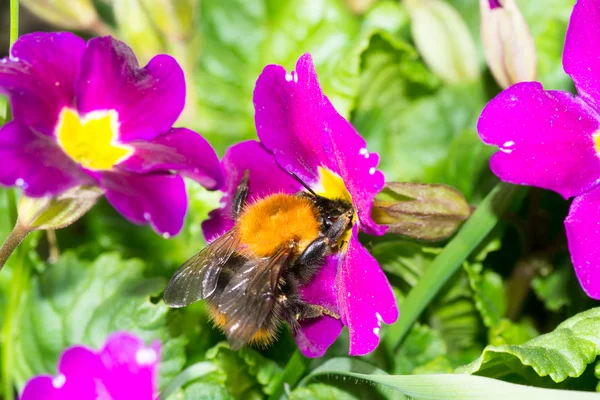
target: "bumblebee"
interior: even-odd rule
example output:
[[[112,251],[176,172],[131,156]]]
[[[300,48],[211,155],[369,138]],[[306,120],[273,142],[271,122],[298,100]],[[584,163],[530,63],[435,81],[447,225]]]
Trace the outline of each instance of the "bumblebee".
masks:
[[[164,302],[171,307],[183,307],[204,298],[208,303],[210,315],[215,324],[223,330],[233,350],[237,350],[248,344],[267,345],[272,342],[282,321],[286,321],[294,332],[299,328],[299,321],[327,315],[338,318],[333,312],[318,305],[308,304],[301,299],[298,290],[301,285],[309,283],[323,266],[325,257],[341,250],[344,235],[351,227],[354,209],[348,201],[341,199],[329,199],[317,194],[295,175],[290,174],[307,189],[294,195],[278,193],[267,196],[252,203],[247,203],[249,174],[247,170],[237,189],[232,202],[232,214],[236,222],[233,228],[209,244],[205,248],[185,262],[173,275],[164,292]]]

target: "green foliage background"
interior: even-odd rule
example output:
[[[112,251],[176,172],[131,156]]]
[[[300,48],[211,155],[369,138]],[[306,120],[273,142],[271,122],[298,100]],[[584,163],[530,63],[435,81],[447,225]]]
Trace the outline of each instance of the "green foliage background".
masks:
[[[570,263],[562,222],[569,206],[557,195],[537,189],[522,190],[512,198],[504,215],[489,215],[491,233],[469,254],[459,254],[460,268],[445,282],[413,326],[384,328],[380,348],[365,357],[347,358],[348,340],[346,331],[322,359],[308,360],[298,355],[289,329],[283,328],[278,342],[269,349],[229,350],[221,333],[211,327],[202,302],[180,310],[169,310],[160,299],[165,282],[181,263],[205,245],[199,225],[220,198],[188,181],[190,207],[183,232],[177,238],[163,239],[147,228],[129,224],[103,201],[73,226],[57,232],[61,258],[49,262],[49,242],[43,232],[27,239],[0,275],[0,309],[3,385],[14,383],[19,391],[31,376],[54,372],[59,355],[67,347],[78,343],[99,347],[111,331],[128,330],[163,343],[159,385],[168,399],[254,399],[287,397],[291,399],[496,398],[501,392],[516,398],[567,398],[568,392],[541,388],[596,391],[600,370],[595,364],[600,351],[600,309],[581,292]],[[178,124],[196,129],[214,145],[220,155],[234,142],[256,137],[253,121],[252,92],[256,78],[267,63],[278,63],[291,70],[301,54],[311,51],[323,89],[343,116],[349,119],[381,158],[380,166],[389,181],[442,183],[457,187],[476,208],[497,182],[486,165],[493,150],[480,143],[474,126],[487,101],[500,91],[485,65],[479,37],[479,12],[476,0],[448,0],[465,20],[478,47],[479,78],[458,84],[446,84],[431,72],[412,45],[410,17],[404,5],[396,1],[375,1],[364,14],[355,14],[343,0],[183,0],[174,2],[142,0],[97,0],[93,5],[107,30],[131,44],[143,64],[155,53],[167,52],[177,57],[186,71],[189,88],[186,109]],[[573,0],[518,0],[519,5],[534,35],[538,56],[539,80],[549,89],[574,90],[561,67],[562,46]],[[411,289],[429,277],[447,243],[420,243],[393,236],[366,238],[394,288],[402,314],[411,311],[402,305]],[[6,237],[12,226],[11,191],[2,189],[0,196],[0,237]],[[80,26],[82,35],[98,34],[97,26]],[[397,347],[398,329],[411,329]],[[510,383],[534,386],[527,389]]]

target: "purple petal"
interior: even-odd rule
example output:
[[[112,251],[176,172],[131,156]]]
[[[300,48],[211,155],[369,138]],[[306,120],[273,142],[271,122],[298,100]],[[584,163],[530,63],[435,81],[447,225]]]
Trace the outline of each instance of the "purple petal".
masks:
[[[152,400],[156,394],[157,388],[155,383],[160,355],[160,345],[156,342],[149,347],[145,346],[143,341],[134,335],[124,332],[111,335],[101,351],[97,351],[81,346],[74,346],[65,351],[61,357],[58,368],[59,373],[56,377],[43,376],[35,377],[28,382],[20,400],[75,400],[86,399],[109,400],[127,399],[134,400]]]
[[[75,186],[85,184],[91,185],[95,183],[91,178],[84,173],[80,167],[64,154],[53,139],[41,134],[36,134],[19,121],[15,120],[6,124],[0,128],[0,158],[2,162],[2,168],[0,168],[0,184],[8,186],[17,186],[23,188],[25,194],[34,197],[40,197],[48,194],[54,195]]]
[[[111,336],[108,340],[100,354],[101,359],[104,360],[106,371],[102,379],[102,385],[113,399],[153,399],[157,389],[155,382],[160,353],[160,345],[156,342],[150,347],[146,347],[143,341],[136,336],[128,333],[119,333]]]
[[[119,165],[119,168],[136,173],[161,172],[172,170],[183,176],[190,177],[209,189],[218,189],[223,183],[223,176],[217,155],[208,142],[197,133],[185,128],[175,128],[167,133],[158,137],[151,141],[137,141],[128,143],[135,149],[134,154]]]
[[[494,173],[502,180],[513,183],[536,186],[556,191],[566,198],[578,195],[594,187],[600,179],[600,159],[594,147],[593,135],[598,131],[600,124],[594,112],[581,98],[573,97],[568,92],[544,91],[540,83],[533,82],[515,84],[501,93],[488,104],[483,111],[478,123],[478,132],[484,143],[499,146],[501,150],[492,157],[490,165]]]
[[[499,0],[488,0],[490,9],[501,8],[502,6]]]
[[[335,342],[342,330],[344,325],[340,320],[328,316],[324,316],[317,319],[300,322],[301,328],[295,333],[295,339],[299,349],[305,357],[315,358],[323,356],[331,345]]]
[[[299,289],[301,298],[306,303],[322,306],[338,314],[336,282],[337,275],[340,264],[340,256],[328,256],[324,265],[321,268],[316,276],[312,279],[310,283],[304,286]]]
[[[126,142],[139,139],[144,140],[151,140],[163,133],[169,131],[183,109],[185,101],[185,83],[183,71],[174,58],[167,55],[158,55],[151,60],[146,67],[140,69],[134,53],[126,44],[110,37],[91,39],[83,56],[80,74],[76,83],[77,106],[80,113],[84,114],[91,111],[113,109],[118,112],[120,125],[120,142]]]
[[[104,172],[101,176],[101,185],[105,190],[106,197],[116,210],[133,223],[143,224],[150,223],[154,230],[166,236],[174,236],[181,230],[187,208],[187,199],[184,181],[181,177],[176,175],[156,174],[144,175],[109,172]]]
[[[566,230],[570,252],[575,271],[583,290],[593,299],[600,300],[600,249],[598,245],[600,238],[600,187],[575,198],[571,206],[569,214],[565,221]]]
[[[301,329],[294,335],[299,348],[304,355],[308,357],[320,357],[325,354],[326,350],[333,344],[339,335],[343,327],[343,323],[339,320],[328,316],[324,316],[316,319],[300,321]],[[332,256],[327,258],[326,263],[312,281],[307,285],[300,288],[300,295],[303,301],[307,303],[322,306],[336,313],[339,313],[337,303],[336,278],[340,261],[340,257]]]
[[[353,203],[357,210],[362,230],[368,233],[379,235],[384,233],[386,228],[375,223],[370,217],[372,202],[375,196],[383,187],[385,180],[383,175],[376,167],[379,161],[379,155],[367,151],[365,141],[356,131],[349,122],[339,115],[320,88],[310,54],[305,54],[297,61],[296,70],[287,74],[283,67],[276,65],[267,65],[257,81],[254,93],[255,119],[258,136],[267,149],[273,152],[278,162],[285,170],[294,172],[311,185],[318,182],[318,166],[323,166],[340,175],[352,197]]]
[[[30,380],[25,387],[20,399],[21,400],[73,400],[78,399],[75,397],[66,397],[62,391],[56,389],[53,385],[53,378],[49,376],[39,376]]]
[[[247,141],[239,143],[228,148],[221,162],[222,168],[226,175],[226,179],[223,190],[225,194],[222,199],[221,208],[210,212],[210,219],[203,222],[202,227],[205,236],[209,241],[219,236],[231,228],[234,223],[231,216],[231,201],[246,169],[249,171],[249,192],[248,201],[251,202],[273,193],[295,193],[301,190],[300,186],[297,181],[279,167],[274,158],[258,141]]]
[[[348,326],[350,337],[350,355],[364,355],[374,350],[379,342],[379,331],[382,323],[391,324],[395,322],[398,317],[398,308],[389,282],[377,262],[358,240],[358,228],[354,226],[347,250],[337,277],[337,295],[342,321]]]
[[[11,50],[11,58],[0,59],[0,93],[7,95],[11,102],[13,116],[35,130],[48,135],[52,135],[61,109],[66,106],[72,106],[74,99],[74,81],[77,75],[85,47],[85,41],[69,32],[57,33],[33,33],[22,36],[16,41]]]
[[[600,4],[594,0],[578,0],[574,6],[567,32],[563,55],[563,64],[565,72],[571,76],[579,94],[593,105],[597,111],[600,111],[600,85],[598,79],[600,75],[600,60],[598,56],[598,49],[600,45]]]

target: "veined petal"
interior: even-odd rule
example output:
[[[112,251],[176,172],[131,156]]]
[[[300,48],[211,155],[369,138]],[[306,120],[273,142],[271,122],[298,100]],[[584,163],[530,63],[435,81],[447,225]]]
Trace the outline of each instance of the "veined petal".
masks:
[[[385,275],[377,262],[358,240],[358,228],[354,226],[347,250],[337,276],[337,296],[342,322],[348,326],[350,337],[350,355],[364,355],[375,349],[379,342],[379,332],[382,323],[391,324],[397,320],[399,314],[397,304],[390,285]]]
[[[128,143],[134,148],[134,154],[118,165],[120,168],[130,172],[143,173],[165,171],[171,170],[195,180],[209,189],[218,189],[223,183],[223,176],[217,155],[208,142],[196,132],[183,128],[175,128],[151,141],[137,141]]]
[[[151,59],[147,66],[139,68],[138,61],[130,48],[125,44],[111,37],[94,38],[89,41],[82,59],[81,70],[76,83],[77,108],[81,115],[96,110],[116,110],[119,118],[119,141],[126,142],[137,140],[151,140],[170,130],[182,111],[185,103],[185,81],[183,71],[173,57],[166,55],[158,55]]]
[[[483,111],[478,123],[479,136],[487,144],[499,146],[500,150],[492,158],[490,164],[493,171],[500,179],[512,183],[536,186],[556,191],[566,198],[584,193],[597,185],[600,179],[600,159],[594,137],[600,129],[599,117],[582,99],[565,92],[543,90],[542,85],[536,82],[527,82],[514,85],[501,93],[488,104]]]
[[[299,348],[306,357],[320,357],[325,354],[326,350],[333,344],[339,335],[344,325],[341,321],[329,316],[324,316],[315,319],[299,321],[301,327],[295,334],[296,341]],[[305,303],[321,306],[335,313],[339,314],[337,303],[336,279],[340,262],[340,254],[327,257],[326,261],[316,276],[312,279],[310,283],[304,286],[299,289],[301,298]]]
[[[7,95],[10,100],[14,119],[21,121],[26,125],[38,132],[48,135],[53,135],[55,126],[61,109],[66,106],[72,106],[74,99],[74,83],[81,63],[81,59],[86,45],[84,40],[67,31],[56,33],[33,33],[24,35],[17,40],[11,49],[11,56],[0,60],[0,93]]]
[[[161,174],[152,174],[144,175],[114,172],[102,172],[101,177],[101,185],[105,190],[106,197],[116,210],[131,222],[139,224],[150,223],[154,230],[166,236],[174,236],[181,230],[187,208],[187,197],[183,178],[177,175]]]
[[[598,245],[600,238],[600,188],[596,188],[591,191],[575,198],[570,208],[569,214],[565,221],[565,225],[570,253],[577,277],[584,291],[593,299],[600,300],[600,249]]]
[[[257,81],[254,93],[255,120],[258,136],[267,149],[272,152],[283,169],[294,172],[309,184],[316,184],[318,180],[318,167],[323,166],[340,175],[351,196],[359,217],[362,229],[368,233],[380,235],[385,232],[385,227],[377,225],[370,216],[372,202],[375,196],[383,187],[385,180],[382,172],[376,169],[380,158],[377,154],[368,152],[365,141],[356,131],[349,122],[339,115],[328,99],[321,90],[311,56],[305,53],[298,61],[295,70],[287,74],[283,67],[276,65],[267,65]]]
[[[248,141],[239,143],[228,148],[221,162],[222,168],[226,174],[225,183],[223,189],[224,195],[221,201],[221,208],[211,212],[209,219],[203,222],[202,227],[205,236],[209,241],[229,230],[234,224],[231,214],[231,203],[236,190],[243,177],[245,170],[249,170],[249,190],[248,203],[274,193],[295,193],[301,190],[300,184],[277,165],[273,156],[257,141]]]
[[[32,197],[40,197],[46,195],[54,195],[77,185],[92,185],[96,182],[83,172],[80,167],[76,164],[61,150],[53,139],[47,136],[35,133],[18,119],[8,123],[0,128],[0,157],[2,164],[0,171],[0,184],[8,186],[17,186],[23,189],[25,194]]]
[[[565,72],[571,76],[579,94],[593,105],[596,111],[600,112],[600,60],[598,56],[598,49],[600,45],[600,4],[595,0],[578,0],[573,9],[567,31],[563,55],[563,64]]]

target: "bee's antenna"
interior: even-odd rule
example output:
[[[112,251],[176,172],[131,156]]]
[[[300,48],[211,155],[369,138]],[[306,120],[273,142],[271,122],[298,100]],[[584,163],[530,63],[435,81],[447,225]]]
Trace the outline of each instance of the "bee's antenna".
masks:
[[[296,180],[311,194],[316,197],[318,197],[318,196],[304,181],[293,172],[289,171],[286,171]]]

